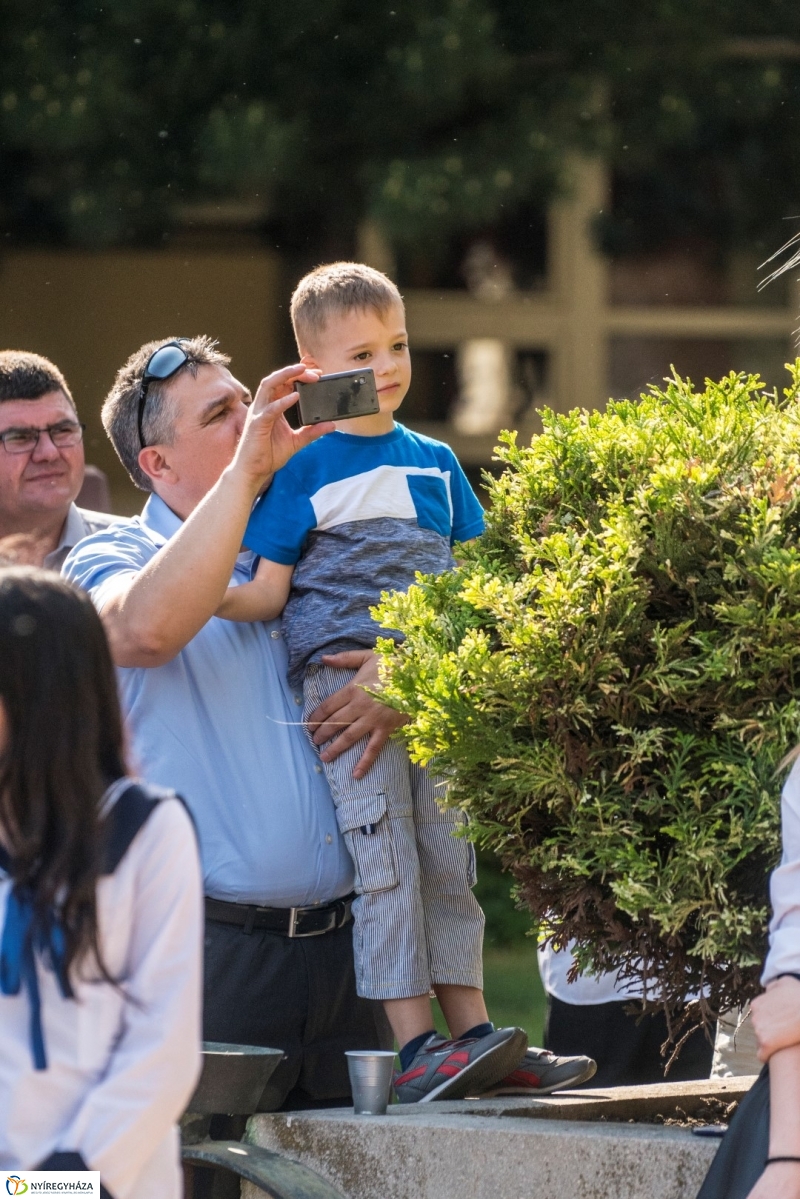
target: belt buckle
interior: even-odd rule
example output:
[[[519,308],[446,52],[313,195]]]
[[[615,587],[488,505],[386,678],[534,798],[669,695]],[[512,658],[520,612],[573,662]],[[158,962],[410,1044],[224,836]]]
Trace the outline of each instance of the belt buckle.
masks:
[[[297,931],[297,924],[298,914],[310,910],[302,908],[293,908],[289,909],[289,925],[287,937],[297,939],[324,935],[337,928],[337,912],[334,907],[329,914],[329,920],[327,926],[319,929],[307,932],[301,932]]]

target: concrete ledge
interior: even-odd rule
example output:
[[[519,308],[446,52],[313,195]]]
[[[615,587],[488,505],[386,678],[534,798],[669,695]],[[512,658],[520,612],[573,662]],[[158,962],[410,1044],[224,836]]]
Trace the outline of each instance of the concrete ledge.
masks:
[[[458,1106],[474,1114],[495,1117],[511,1116],[544,1119],[655,1123],[696,1118],[706,1123],[717,1123],[723,1109],[740,1100],[757,1079],[755,1075],[735,1078],[600,1089],[583,1088],[534,1099],[515,1097],[499,1097],[491,1100],[467,1101],[463,1104],[430,1104],[429,1109],[452,1111]]]
[[[285,1154],[319,1172],[350,1199],[556,1199],[694,1199],[720,1142],[695,1137],[686,1129],[627,1123],[634,1113],[641,1118],[674,1117],[678,1108],[687,1115],[699,1111],[710,1096],[729,1102],[743,1094],[753,1079],[732,1079],[717,1083],[665,1084],[661,1086],[574,1092],[537,1100],[517,1099],[481,1100],[392,1107],[385,1117],[355,1117],[350,1109],[257,1115],[248,1122],[248,1141]],[[244,1184],[241,1199],[262,1199],[254,1187]]]

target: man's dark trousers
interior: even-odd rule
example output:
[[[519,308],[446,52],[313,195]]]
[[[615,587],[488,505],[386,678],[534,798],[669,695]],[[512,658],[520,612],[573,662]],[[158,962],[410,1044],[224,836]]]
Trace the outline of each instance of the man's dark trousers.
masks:
[[[394,1040],[380,1003],[359,998],[356,994],[352,944],[352,920],[341,928],[321,935],[293,938],[255,927],[249,934],[242,927],[207,919],[205,934],[205,974],[203,1035],[205,1040],[281,1048],[287,1056],[270,1079],[260,1103],[260,1110],[296,1110],[309,1107],[349,1105],[352,1101],[344,1051],[348,1049],[392,1049]]]
[[[550,1051],[565,1056],[584,1054],[597,1061],[597,1074],[584,1085],[589,1088],[663,1083],[666,1058],[661,1056],[661,1048],[669,1036],[665,1015],[661,1012],[642,1017],[630,1012],[632,1001],[613,1001],[601,1004],[581,1005],[570,1004],[548,994],[543,1045]],[[687,1040],[665,1081],[683,1081],[709,1078],[714,1047],[700,1029]]]

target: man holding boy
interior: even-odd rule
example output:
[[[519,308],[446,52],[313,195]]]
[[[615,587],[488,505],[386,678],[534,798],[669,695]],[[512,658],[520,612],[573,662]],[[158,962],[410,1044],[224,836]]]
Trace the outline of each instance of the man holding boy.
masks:
[[[287,1053],[262,1098],[262,1109],[347,1102],[349,1084],[343,1051],[352,1048],[388,1048],[392,1042],[379,1007],[356,997],[353,973],[350,904],[353,874],[321,767],[299,721],[301,696],[288,687],[286,654],[278,623],[235,624],[213,617],[229,583],[249,579],[253,555],[239,553],[252,503],[293,451],[325,430],[293,432],[283,418],[296,378],[314,378],[296,365],[263,379],[253,402],[208,337],[145,345],[121,368],[104,409],[104,424],[134,483],[151,493],[142,515],[83,541],[68,558],[63,573],[90,592],[105,622],[118,671],[130,743],[131,768],[150,782],[172,787],[187,799],[198,827],[207,899],[204,1036],[211,1040],[276,1046]],[[338,723],[319,734],[328,739],[343,720],[383,741],[397,723],[396,716],[355,686],[328,707]]]
[[[521,1029],[493,1030],[481,993],[482,914],[474,899],[470,846],[451,835],[461,817],[438,810],[433,781],[384,743],[394,718],[367,705],[359,684],[375,680],[371,651],[377,630],[368,613],[375,586],[408,586],[415,571],[449,569],[451,543],[479,534],[481,510],[449,448],[396,427],[393,418],[411,382],[402,300],[390,279],[358,264],[338,264],[312,273],[298,288],[292,314],[307,367],[288,368],[264,380],[245,420],[246,393],[206,338],[144,346],[121,371],[104,408],[104,424],[134,481],[154,492],[142,516],[108,537],[90,538],[68,561],[65,573],[92,592],[109,632],[143,774],[152,782],[174,786],[188,798],[198,821],[206,874],[208,928],[206,1037],[287,1047],[287,1038],[267,1013],[275,992],[285,986],[285,949],[241,944],[265,926],[290,945],[298,906],[311,933],[332,931],[349,918],[353,871],[340,839],[318,759],[298,738],[306,674],[305,717],[319,744],[340,733],[322,754],[355,870],[358,994],[382,999],[401,1048],[400,1098],[410,1102],[491,1090],[545,1093],[589,1078],[595,1065],[586,1058],[561,1059],[527,1046]],[[374,368],[382,411],[333,435],[329,452],[314,456],[311,442],[333,425],[292,432],[283,418],[295,379],[313,383],[319,371]],[[279,742],[318,781],[311,798],[281,778],[275,766]],[[296,451],[320,486],[297,493],[298,523],[286,464]],[[428,991],[434,986],[455,1040],[448,1042],[433,1032]],[[302,548],[324,530],[340,541],[338,562]],[[329,463],[339,457],[372,460],[373,464],[330,474]],[[328,1059],[348,1047],[328,1026]],[[263,557],[255,577],[253,553],[238,554],[242,538]],[[283,631],[276,625],[295,573]],[[303,1009],[310,1023],[324,1021],[324,1012]],[[305,1085],[306,1098],[315,1101],[326,1096]],[[348,978],[349,1011],[359,1010]],[[253,500],[265,497],[248,525]]]

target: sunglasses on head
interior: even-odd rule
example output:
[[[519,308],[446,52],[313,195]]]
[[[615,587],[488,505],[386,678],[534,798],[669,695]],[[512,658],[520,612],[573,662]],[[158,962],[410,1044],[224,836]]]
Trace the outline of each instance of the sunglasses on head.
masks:
[[[137,425],[141,449],[146,447],[143,430],[143,421],[149,385],[153,381],[165,381],[174,375],[189,359],[181,343],[189,342],[190,338],[178,338],[157,348],[149,358],[142,377],[138,406]]]

